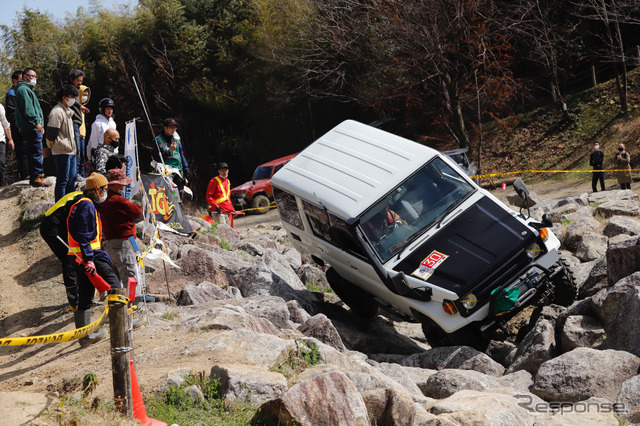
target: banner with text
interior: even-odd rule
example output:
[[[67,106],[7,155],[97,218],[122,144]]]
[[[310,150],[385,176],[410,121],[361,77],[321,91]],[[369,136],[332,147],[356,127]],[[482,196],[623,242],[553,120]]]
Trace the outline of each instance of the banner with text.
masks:
[[[138,168],[136,151],[137,145],[137,137],[135,119],[126,123],[125,134],[124,156],[127,160],[126,171],[126,175],[133,179],[132,183],[125,188],[125,196],[128,200],[140,190],[140,182],[137,177],[137,173]]]
[[[166,182],[162,175],[148,174],[142,174],[142,182],[144,189],[149,201],[150,207],[157,220],[165,224],[175,231],[184,234],[191,234],[193,231],[190,224],[182,211],[177,198],[171,188],[169,183]]]

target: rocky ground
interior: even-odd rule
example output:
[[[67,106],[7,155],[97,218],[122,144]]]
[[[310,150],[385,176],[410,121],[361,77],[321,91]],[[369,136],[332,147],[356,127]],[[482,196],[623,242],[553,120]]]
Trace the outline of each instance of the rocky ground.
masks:
[[[484,353],[466,346],[432,348],[423,337],[420,326],[382,313],[364,329],[334,294],[308,291],[306,283],[322,289],[327,285],[322,271],[302,258],[290,245],[273,212],[238,223],[238,232],[220,225],[214,232],[201,219],[190,218],[198,232],[194,239],[167,233],[161,235],[179,269],[165,266],[157,260],[146,261],[148,291],[158,299],[146,308],[149,324],[133,332],[137,375],[145,394],[157,393],[183,381],[188,372],[202,372],[221,381],[226,399],[246,401],[260,408],[259,414],[281,424],[378,424],[419,425],[470,424],[484,425],[609,424],[640,423],[640,332],[636,326],[640,315],[640,233],[638,198],[633,191],[613,190],[591,194],[585,180],[534,184],[532,216],[551,215],[579,287],[579,300],[569,307],[553,305],[531,311],[517,319],[512,340],[493,341]],[[0,333],[1,337],[46,334],[73,328],[72,316],[66,309],[59,265],[35,231],[20,231],[18,223],[31,224],[51,203],[51,190],[26,188],[18,185],[0,192],[0,209],[4,219],[0,226],[1,307]],[[77,343],[0,348],[0,406],[18,425],[36,417],[36,424],[55,424],[58,398],[78,392],[74,379],[92,371],[100,381],[94,395],[107,401],[112,397],[109,346],[106,340],[81,351]],[[286,375],[281,368],[291,356],[311,349],[319,358],[319,364]],[[493,192],[503,200],[514,199],[509,190]]]

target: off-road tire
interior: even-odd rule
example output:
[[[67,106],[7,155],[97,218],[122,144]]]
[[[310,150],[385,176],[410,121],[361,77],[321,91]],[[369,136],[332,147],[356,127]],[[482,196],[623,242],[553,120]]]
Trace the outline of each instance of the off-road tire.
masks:
[[[578,289],[568,263],[566,259],[561,255],[555,266],[561,269],[552,279],[552,282],[554,286],[554,291],[552,299],[553,303],[563,306],[570,306],[575,300],[578,293]]]
[[[268,212],[271,204],[269,198],[263,195],[256,195],[253,199],[251,205],[253,209],[258,209],[251,211],[255,214],[264,214]]]
[[[333,268],[329,268],[325,274],[328,282],[330,286],[336,294],[351,310],[351,312],[361,319],[368,320],[376,316],[378,312],[378,306],[371,295],[354,284],[340,276]]]

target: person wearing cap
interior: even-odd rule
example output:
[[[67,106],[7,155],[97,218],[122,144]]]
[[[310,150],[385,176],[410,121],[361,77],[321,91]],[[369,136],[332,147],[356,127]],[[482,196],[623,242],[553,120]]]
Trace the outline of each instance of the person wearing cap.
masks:
[[[142,207],[121,196],[126,186],[132,182],[132,178],[126,176],[125,172],[120,168],[114,168],[107,172],[108,189],[107,198],[101,205],[99,209],[103,225],[104,248],[112,260],[115,267],[118,271],[122,284],[126,285],[129,277],[136,278],[136,253],[129,239],[136,236],[136,228],[135,223],[142,219]],[[139,282],[136,291],[136,298],[141,300],[143,283]],[[153,301],[151,297],[146,297],[147,302]]]
[[[188,164],[184,154],[183,147],[180,137],[176,131],[178,124],[174,118],[168,118],[163,121],[163,131],[156,137],[152,146],[152,154],[153,158],[157,163],[161,163],[178,169],[182,175],[173,174],[173,180],[181,194],[183,192],[186,176],[189,172],[188,168]]]
[[[91,157],[92,171],[102,174],[106,176],[107,172],[106,163],[111,156],[118,153],[118,148],[120,144],[120,136],[117,130],[110,128],[104,132],[104,143],[93,149]]]
[[[53,153],[53,158],[55,165],[56,183],[54,193],[56,202],[65,196],[66,193],[74,192],[77,170],[76,162],[77,148],[72,118],[73,114],[71,107],[76,103],[79,93],[76,87],[72,85],[64,85],[59,91],[57,96],[58,102],[51,111],[48,117],[48,121],[46,131],[46,147],[42,150],[44,157],[50,157]]]
[[[207,188],[206,199],[210,207],[210,215],[213,220],[218,223],[224,223],[233,227],[233,216],[235,212],[234,208],[230,199],[230,182],[228,178],[229,166],[225,161],[218,164],[218,175],[210,180]]]
[[[106,201],[108,181],[106,177],[94,172],[87,178],[83,195],[71,208],[67,220],[69,250],[68,255],[73,256],[76,263],[76,268],[78,291],[78,300],[77,311],[74,312],[76,328],[81,328],[91,323],[91,310],[95,289],[87,275],[99,274],[112,288],[121,288],[121,284],[111,259],[107,252],[102,249],[102,222],[96,207]],[[104,333],[93,333],[79,340],[81,347],[85,347],[104,337]]]
[[[104,139],[104,134],[108,128],[116,129],[116,124],[113,117],[115,104],[111,98],[103,98],[99,103],[99,113],[92,125],[89,140],[86,147],[86,161],[89,162],[92,160],[91,154],[92,150],[103,143]]]
[[[85,105],[89,102],[91,91],[88,87],[83,85],[85,76],[84,72],[79,69],[73,69],[69,74],[67,83],[76,87],[79,93],[76,103],[70,107],[73,112],[72,120],[73,118],[74,135],[77,148],[76,159],[76,163],[78,167],[77,173],[81,177],[85,177],[85,157],[86,153],[85,144],[86,129],[85,122],[85,115],[91,112]]]

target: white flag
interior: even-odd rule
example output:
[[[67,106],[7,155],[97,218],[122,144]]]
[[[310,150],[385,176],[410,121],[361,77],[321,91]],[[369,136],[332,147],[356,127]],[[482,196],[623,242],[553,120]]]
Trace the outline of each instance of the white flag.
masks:
[[[137,140],[135,119],[126,123],[126,127],[125,134],[126,134],[124,150],[124,155],[127,160],[126,171],[126,175],[133,179],[132,183],[125,188],[125,196],[128,200],[139,191],[141,187],[141,183],[138,179],[137,174],[138,167],[137,160]]]

